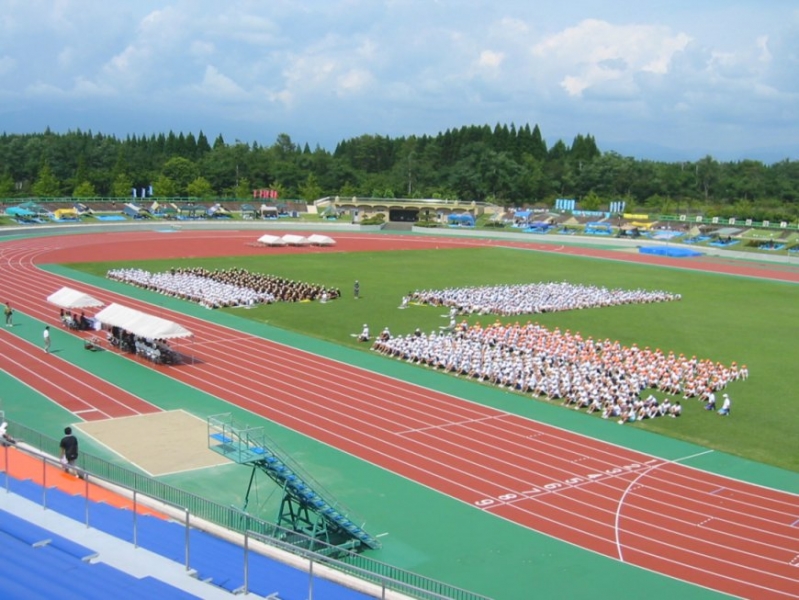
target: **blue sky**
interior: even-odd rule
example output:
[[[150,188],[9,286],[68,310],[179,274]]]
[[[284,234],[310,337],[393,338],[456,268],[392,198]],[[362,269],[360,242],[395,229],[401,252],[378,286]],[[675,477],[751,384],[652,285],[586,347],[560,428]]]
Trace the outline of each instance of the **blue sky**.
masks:
[[[336,142],[363,134],[396,136],[430,134],[470,124],[539,124],[547,142],[570,141],[579,133],[594,135],[601,149],[644,158],[687,161],[710,154],[722,160],[799,158],[799,6],[794,0],[677,0],[661,1],[575,0],[555,2],[547,0],[191,0],[0,0],[0,130],[13,133],[83,129],[118,135],[203,130],[207,136],[271,145],[279,133],[288,133],[295,142],[334,149]]]

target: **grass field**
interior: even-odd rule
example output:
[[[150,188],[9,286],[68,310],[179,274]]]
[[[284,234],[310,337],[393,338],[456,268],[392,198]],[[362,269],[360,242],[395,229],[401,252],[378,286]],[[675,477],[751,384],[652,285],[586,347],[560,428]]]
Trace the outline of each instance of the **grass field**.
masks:
[[[398,310],[402,296],[414,290],[496,284],[558,281],[626,288],[658,289],[683,294],[680,302],[626,306],[537,315],[530,320],[600,339],[609,338],[627,345],[636,344],[726,363],[746,364],[750,372],[749,381],[733,383],[727,390],[733,400],[733,415],[728,419],[703,410],[698,400],[684,401],[683,419],[655,419],[632,425],[794,471],[799,471],[799,438],[794,431],[799,420],[799,404],[795,397],[799,382],[799,350],[796,339],[799,316],[799,287],[794,285],[666,268],[562,256],[518,249],[483,248],[449,250],[238,257],[195,260],[73,264],[69,267],[102,276],[112,267],[131,266],[161,272],[175,266],[235,267],[341,288],[343,297],[331,303],[275,304],[248,309],[224,309],[271,325],[368,351],[352,337],[367,322],[374,334],[387,325],[394,335],[410,333],[418,327],[430,332],[447,323],[446,310],[419,306]],[[354,279],[360,280],[361,299],[351,297]],[[471,317],[470,323],[494,321],[495,316]],[[519,402],[542,401],[519,394]],[[500,319],[506,322],[527,321],[527,317]]]

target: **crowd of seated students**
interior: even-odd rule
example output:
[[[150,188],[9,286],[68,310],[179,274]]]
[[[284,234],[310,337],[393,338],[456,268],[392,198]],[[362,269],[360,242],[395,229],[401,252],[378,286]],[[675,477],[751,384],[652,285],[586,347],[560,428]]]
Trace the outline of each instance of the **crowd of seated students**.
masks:
[[[286,278],[268,274],[254,273],[242,268],[222,269],[211,270],[197,267],[182,269],[172,269],[171,273],[190,273],[212,280],[253,289],[259,292],[272,294],[277,301],[292,302],[321,300],[322,296],[326,293],[326,299],[331,300],[340,297],[340,290],[336,288],[327,288],[323,285],[296,281]]]
[[[651,303],[680,300],[681,295],[663,291],[609,289],[604,287],[576,285],[565,282],[550,282],[533,284],[472,287],[417,291],[410,295],[410,301],[416,303],[452,307],[462,314],[494,314],[507,316],[551,312],[629,304]]]
[[[372,347],[377,352],[412,362],[553,400],[591,412],[602,411],[603,416],[629,420],[657,415],[651,399],[642,400],[640,394],[648,388],[674,395],[690,389],[721,389],[741,376],[739,369],[708,360],[701,360],[655,349],[623,346],[618,341],[594,340],[569,331],[552,330],[528,321],[525,325],[496,323],[485,327],[461,323],[452,331],[426,334],[417,329],[413,334],[376,339]],[[668,402],[668,415],[677,416],[682,412],[679,402]],[[662,408],[661,403],[656,406],[658,414]]]
[[[196,302],[209,308],[244,306],[276,302],[326,301],[340,297],[340,290],[333,288],[326,288],[320,285],[294,281],[271,275],[258,274],[239,268],[220,270],[210,270],[198,267],[192,268],[175,268],[163,273],[152,273],[139,269],[117,269],[108,271],[108,277],[171,296]]]
[[[69,310],[61,309],[60,312],[60,320],[64,326],[70,329],[85,331],[92,330],[93,328],[93,319],[86,317],[83,311],[78,315]]]
[[[165,340],[153,340],[137,336],[130,332],[113,325],[107,333],[107,340],[111,346],[119,348],[122,351],[132,353],[152,361],[159,364],[173,364],[177,362],[177,355],[169,346]]]

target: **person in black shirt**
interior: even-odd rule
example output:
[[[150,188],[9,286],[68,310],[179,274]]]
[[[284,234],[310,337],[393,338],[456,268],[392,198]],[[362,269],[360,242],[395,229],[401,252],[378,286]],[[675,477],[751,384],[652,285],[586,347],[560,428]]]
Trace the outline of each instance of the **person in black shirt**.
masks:
[[[84,478],[75,467],[75,463],[78,457],[78,440],[72,433],[71,427],[66,427],[64,430],[64,437],[60,440],[61,462],[65,472],[73,472],[81,478]]]

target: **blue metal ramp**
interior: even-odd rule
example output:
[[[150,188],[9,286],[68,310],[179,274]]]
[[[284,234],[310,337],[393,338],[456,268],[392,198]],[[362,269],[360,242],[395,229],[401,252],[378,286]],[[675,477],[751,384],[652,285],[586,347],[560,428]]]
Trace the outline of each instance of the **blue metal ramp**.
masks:
[[[278,516],[278,524],[303,535],[340,548],[355,549],[365,547],[376,549],[381,546],[379,540],[368,533],[348,516],[349,512],[332,499],[328,494],[296,465],[271,442],[267,440],[262,428],[249,428],[236,424],[229,413],[208,417],[208,448],[239,464],[249,465],[253,469],[245,499],[245,510],[256,471],[262,471],[284,491]]]

